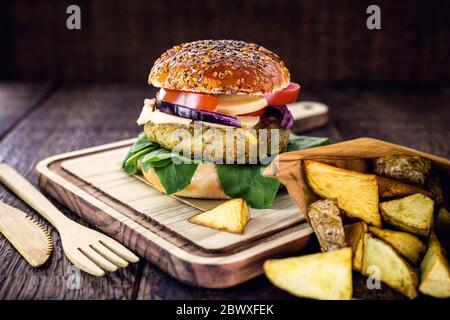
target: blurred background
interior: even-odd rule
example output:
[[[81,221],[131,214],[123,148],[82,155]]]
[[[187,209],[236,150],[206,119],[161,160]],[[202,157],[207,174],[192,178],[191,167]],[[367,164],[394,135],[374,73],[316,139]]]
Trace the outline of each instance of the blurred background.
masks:
[[[145,82],[154,60],[164,51],[176,44],[199,39],[239,39],[260,44],[280,55],[290,69],[293,80],[305,85],[345,84],[396,86],[432,86],[448,83],[450,78],[450,1],[430,1],[412,0],[400,1],[292,0],[286,1],[264,0],[219,0],[197,1],[175,0],[168,1],[154,0],[109,0],[45,1],[22,0],[0,2],[0,33],[1,37],[0,64],[0,80],[34,81],[45,80],[68,82]],[[366,26],[366,9],[371,3],[381,6],[381,30],[368,30]],[[71,3],[81,7],[81,30],[67,30],[66,25],[66,9]]]

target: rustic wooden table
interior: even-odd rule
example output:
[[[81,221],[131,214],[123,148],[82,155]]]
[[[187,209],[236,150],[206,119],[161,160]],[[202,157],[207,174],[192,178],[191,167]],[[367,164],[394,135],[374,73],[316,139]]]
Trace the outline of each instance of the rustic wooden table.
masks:
[[[0,162],[9,163],[36,185],[35,165],[39,160],[55,154],[129,138],[136,136],[140,130],[135,123],[144,99],[152,94],[146,85],[117,84],[99,85],[56,85],[48,83],[0,83]],[[78,290],[67,284],[71,264],[63,254],[60,240],[55,230],[34,212],[2,186],[0,186],[0,200],[24,210],[46,226],[51,233],[55,246],[51,259],[42,268],[34,269],[19,255],[5,238],[0,235],[0,299],[283,299],[291,296],[273,287],[263,275],[237,287],[224,290],[209,290],[191,287],[173,279],[156,267],[143,260],[136,264],[101,278],[96,278],[82,273]],[[322,101],[331,107],[332,122],[328,127],[308,133],[312,135],[329,136],[335,141],[364,136],[376,137],[450,158],[450,87],[418,90],[361,89],[347,88],[323,88],[315,90],[303,88],[302,99]],[[386,298],[402,298],[390,289],[379,290],[368,295],[365,291],[363,279],[356,279],[355,297]],[[83,223],[76,215],[58,205],[70,218]]]

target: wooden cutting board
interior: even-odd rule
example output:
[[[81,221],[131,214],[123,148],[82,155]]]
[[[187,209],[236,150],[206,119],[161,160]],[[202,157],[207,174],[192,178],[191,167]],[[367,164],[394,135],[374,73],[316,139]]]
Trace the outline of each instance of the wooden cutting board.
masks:
[[[59,155],[43,160],[37,165],[38,183],[48,194],[98,228],[181,281],[196,286],[212,288],[224,288],[239,284],[262,273],[261,265],[267,258],[298,254],[306,244],[312,231],[286,192],[279,192],[271,209],[251,209],[251,218],[243,235],[237,235],[211,229],[187,222],[188,217],[215,206],[219,203],[213,200],[199,200],[168,196],[159,192],[138,176],[129,176],[121,170],[121,163],[128,149],[136,139],[132,139]]]

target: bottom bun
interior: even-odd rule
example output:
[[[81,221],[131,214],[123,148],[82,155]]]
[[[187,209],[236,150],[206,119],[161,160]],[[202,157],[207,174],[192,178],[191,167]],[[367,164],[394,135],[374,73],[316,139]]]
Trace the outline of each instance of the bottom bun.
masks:
[[[215,165],[213,164],[199,164],[196,171],[193,176],[190,184],[181,191],[174,193],[174,195],[191,198],[210,199],[231,199],[223,190],[220,184]],[[161,183],[159,178],[153,169],[142,173],[148,182],[160,192],[165,193],[165,189]]]

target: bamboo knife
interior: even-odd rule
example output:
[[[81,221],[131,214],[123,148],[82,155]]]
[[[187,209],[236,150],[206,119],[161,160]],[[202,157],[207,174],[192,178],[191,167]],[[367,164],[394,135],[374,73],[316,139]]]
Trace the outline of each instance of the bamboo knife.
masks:
[[[0,233],[2,233],[25,259],[28,263],[34,267],[38,267],[44,264],[50,256],[53,249],[53,243],[49,234],[45,228],[38,222],[24,212],[8,205],[0,201]]]

